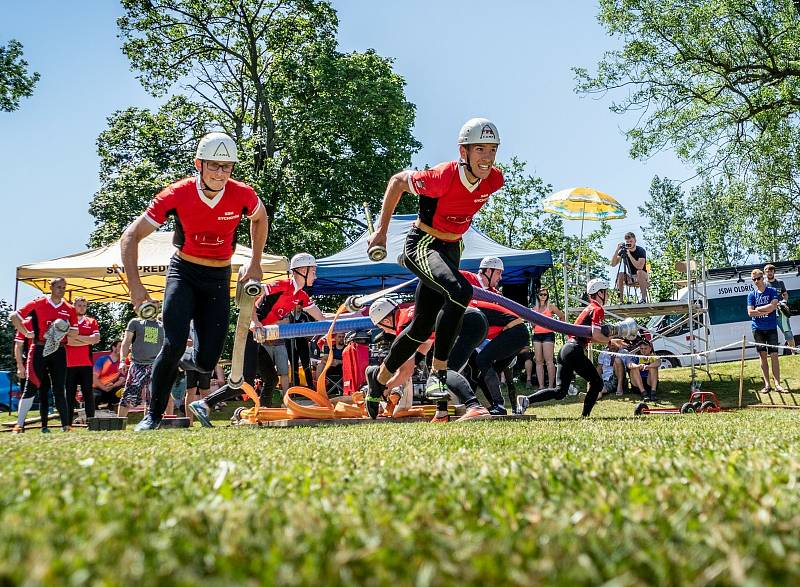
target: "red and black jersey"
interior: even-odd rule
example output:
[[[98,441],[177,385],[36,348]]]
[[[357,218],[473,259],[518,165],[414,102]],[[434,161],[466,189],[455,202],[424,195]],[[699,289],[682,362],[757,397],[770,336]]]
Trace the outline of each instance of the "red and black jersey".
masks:
[[[63,300],[58,305],[54,305],[49,297],[40,297],[22,306],[17,312],[22,318],[26,318],[30,317],[32,320],[32,329],[35,334],[34,342],[44,344],[44,336],[47,330],[52,323],[59,318],[67,321],[73,327],[77,327],[77,315],[73,306]]]
[[[299,303],[304,309],[314,305],[305,291],[301,289],[297,290],[293,279],[282,279],[266,285],[264,293],[256,300],[255,310],[258,321],[263,325],[271,325],[288,316]]]
[[[500,305],[480,300],[473,299],[469,302],[471,306],[479,309],[487,319],[489,327],[487,337],[490,340],[496,337],[510,323],[519,318],[518,316]],[[487,287],[480,281],[479,276],[473,273],[462,270],[458,271],[469,281],[471,285],[490,291],[494,293],[498,293],[497,288]]]
[[[600,326],[604,319],[604,308],[596,300],[592,299],[587,307],[586,306],[573,323],[577,325],[590,326]],[[591,341],[587,338],[570,336],[567,341],[576,342],[584,347]]]
[[[501,172],[495,166],[491,169],[488,177],[473,184],[468,181],[464,168],[456,160],[439,164],[432,168],[411,173],[408,181],[410,194],[419,195],[419,219],[427,225],[439,231],[463,235],[469,228],[473,217],[488,200],[491,194],[503,187],[504,180]]]
[[[406,304],[401,304],[396,311],[394,320],[396,336],[398,335],[410,324],[414,317],[415,313],[415,305],[411,302]],[[435,341],[435,332],[429,336],[428,341]]]
[[[24,362],[27,358],[31,340],[25,337],[18,331],[15,332],[14,341],[15,343],[19,342],[23,342],[22,349],[22,354],[23,360]],[[31,331],[33,328],[33,322],[32,318],[27,318],[23,320],[23,325],[27,330]]]
[[[91,356],[91,345],[83,345],[75,346],[67,343],[66,349],[67,367],[92,366],[93,364]],[[89,336],[99,333],[99,327],[97,321],[93,318],[88,316],[84,316],[77,321],[78,335]]]
[[[169,216],[174,216],[175,222],[174,245],[186,254],[201,258],[226,260],[232,257],[235,247],[235,231],[243,216],[252,218],[262,204],[253,188],[241,182],[230,179],[226,182],[224,189],[212,199],[206,198],[201,189],[199,177],[194,178],[190,177],[171,184],[155,196],[143,216],[154,226],[159,227],[164,224]]]

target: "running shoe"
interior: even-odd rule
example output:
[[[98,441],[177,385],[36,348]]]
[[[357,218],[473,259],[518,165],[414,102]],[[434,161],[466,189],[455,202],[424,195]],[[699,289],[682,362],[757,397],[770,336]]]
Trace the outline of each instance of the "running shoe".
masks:
[[[446,423],[450,422],[450,414],[438,415],[438,411],[434,416],[430,422],[431,423]]]
[[[209,407],[204,400],[197,400],[189,404],[189,409],[199,421],[202,427],[213,427],[210,418],[210,411]]]
[[[443,400],[449,398],[449,393],[447,385],[447,371],[437,371],[431,373],[426,383],[425,392],[427,399],[432,400]]]
[[[518,415],[524,415],[530,404],[528,396],[521,395],[517,397],[517,404],[515,412]]]
[[[478,405],[479,406],[473,406],[467,409],[467,411],[460,417],[455,420],[455,422],[461,422],[473,420],[479,420],[490,419],[492,416],[488,410],[482,406]]]
[[[12,429],[12,434],[17,434],[24,433],[25,431],[24,427],[19,425],[15,425]]]
[[[62,426],[61,429],[61,431],[67,433],[67,432],[71,432],[73,430],[71,426]]]
[[[504,416],[509,415],[505,407],[495,404],[490,407],[488,411],[490,415],[497,416]]]
[[[51,432],[49,428],[47,427],[43,427],[41,430],[42,433],[45,434],[50,434]]]
[[[161,422],[161,418],[154,418],[151,414],[146,414],[142,420],[134,427],[134,432],[138,432],[145,431],[154,430],[159,428]]]
[[[369,391],[365,399],[367,412],[371,419],[377,419],[380,412],[380,402],[384,399],[383,394],[385,387],[379,383],[377,379],[380,367],[374,365],[367,368],[366,375]]]

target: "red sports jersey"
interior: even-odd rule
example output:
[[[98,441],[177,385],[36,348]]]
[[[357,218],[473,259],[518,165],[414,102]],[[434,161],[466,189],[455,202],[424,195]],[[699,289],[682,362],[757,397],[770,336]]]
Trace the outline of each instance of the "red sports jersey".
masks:
[[[604,319],[604,309],[596,300],[592,299],[587,307],[583,309],[573,324],[588,326],[600,326]],[[570,336],[568,340],[575,342],[583,346],[587,345],[590,341],[586,338]]]
[[[518,318],[518,316],[501,306],[493,303],[472,298],[470,305],[481,310],[487,319],[489,327],[487,334],[487,339],[491,340],[497,336],[507,325]],[[476,274],[462,270],[458,271],[469,281],[471,285],[481,288],[494,293],[498,293],[497,288],[485,287]]]
[[[200,187],[200,178],[185,178],[172,184],[156,195],[145,212],[145,218],[155,226],[160,227],[171,215],[175,217],[175,230],[173,244],[186,254],[201,258],[226,260],[231,258],[235,248],[235,231],[243,215],[251,219],[262,204],[252,187],[230,178],[225,185],[225,188],[212,199],[206,198]]]
[[[15,330],[15,334],[14,339],[15,342],[23,342],[31,339],[25,338],[20,332]],[[33,322],[31,318],[27,318],[23,320],[23,325],[26,329],[30,331],[33,327]]]
[[[49,297],[41,297],[27,303],[17,311],[20,316],[24,318],[32,317],[32,329],[35,334],[34,341],[38,343],[44,343],[44,336],[49,326],[56,320],[60,318],[66,320],[72,326],[77,326],[77,315],[73,306],[62,300],[58,305],[54,305],[51,301]]]
[[[264,293],[256,301],[255,309],[258,320],[264,325],[271,325],[286,317],[298,303],[304,308],[314,306],[308,295],[303,289],[295,291],[295,284],[293,279],[283,279],[266,285]]]
[[[473,217],[489,199],[490,195],[500,189],[504,183],[502,173],[496,168],[492,168],[488,177],[473,184],[469,183],[464,169],[456,160],[440,164],[430,169],[413,172],[409,177],[409,192],[419,196],[419,217],[422,222],[437,230],[457,234],[464,234],[470,226]]]
[[[92,366],[93,364],[91,356],[91,345],[85,345],[75,346],[67,343],[66,349],[67,363],[67,367]],[[79,335],[90,336],[99,332],[99,327],[97,322],[93,317],[84,316],[77,322],[78,332]]]

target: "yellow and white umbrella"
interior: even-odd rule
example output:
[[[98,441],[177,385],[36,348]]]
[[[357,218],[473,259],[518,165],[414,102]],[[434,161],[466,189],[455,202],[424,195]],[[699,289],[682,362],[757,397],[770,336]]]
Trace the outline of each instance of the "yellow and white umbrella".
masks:
[[[556,214],[571,220],[590,220],[599,221],[625,218],[627,213],[625,208],[614,198],[610,195],[592,188],[576,187],[559,191],[547,197],[543,202],[544,211]]]

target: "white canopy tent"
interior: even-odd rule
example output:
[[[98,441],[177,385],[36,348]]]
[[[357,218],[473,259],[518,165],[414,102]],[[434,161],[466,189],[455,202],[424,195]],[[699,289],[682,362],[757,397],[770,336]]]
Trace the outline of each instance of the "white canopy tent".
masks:
[[[21,281],[49,294],[49,280],[55,277],[64,277],[67,281],[66,299],[70,301],[79,295],[91,302],[129,302],[129,297],[121,257],[120,245],[117,241],[109,245],[42,262],[17,267],[16,272],[17,287]],[[139,248],[139,273],[143,283],[154,299],[162,300],[169,262],[176,250],[172,243],[173,232],[155,232],[141,241]],[[265,283],[287,276],[288,264],[286,257],[264,254],[261,262]],[[231,293],[235,292],[236,277],[238,268],[250,262],[253,249],[237,244],[232,260]]]

